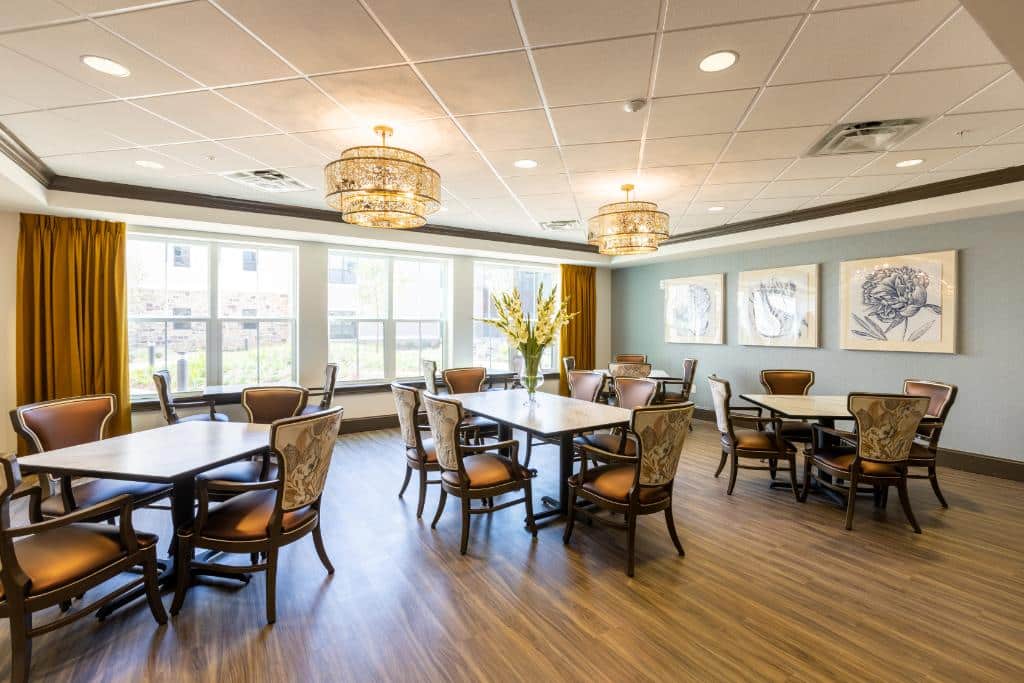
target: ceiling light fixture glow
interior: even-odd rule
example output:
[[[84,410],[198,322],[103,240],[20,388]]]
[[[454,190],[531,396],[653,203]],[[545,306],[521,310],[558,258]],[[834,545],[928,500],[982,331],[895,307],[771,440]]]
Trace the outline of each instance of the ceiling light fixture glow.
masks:
[[[712,206],[707,208],[708,212],[710,212],[715,213],[724,211],[725,207],[721,206]]]
[[[164,169],[164,165],[160,163],[154,161],[148,160],[138,160],[134,163],[138,166],[149,169]]]
[[[83,55],[81,58],[82,63],[92,69],[105,74],[121,78],[128,77],[131,73],[129,69],[123,65],[117,62],[107,58],[94,55]]]
[[[897,162],[895,165],[898,168],[902,168],[911,167],[919,165],[923,163],[924,159],[910,159]]]
[[[538,167],[538,162],[534,160],[530,159],[521,159],[515,161],[513,165],[517,168],[524,169],[532,169]]]
[[[635,189],[633,184],[623,184],[620,189],[626,193],[625,201],[612,203],[599,207],[598,214],[588,219],[588,243],[598,246],[600,253],[608,255],[623,255],[649,253],[657,250],[659,244],[669,238],[669,214],[659,210],[656,203],[630,199],[630,192]]]
[[[702,59],[699,65],[700,70],[706,72],[718,72],[732,67],[738,59],[738,53],[731,51],[720,51],[711,54]]]

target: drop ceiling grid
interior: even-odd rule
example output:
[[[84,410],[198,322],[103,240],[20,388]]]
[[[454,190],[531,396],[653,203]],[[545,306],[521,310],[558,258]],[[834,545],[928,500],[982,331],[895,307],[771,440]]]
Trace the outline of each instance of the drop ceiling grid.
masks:
[[[196,87],[183,90],[122,96],[77,77],[70,69],[62,69],[35,56],[17,51],[25,57],[99,91],[110,98],[92,104],[122,101],[137,109],[144,111],[167,124],[174,124],[195,137],[195,142],[210,144],[259,163],[273,166],[256,154],[232,147],[232,139],[225,137],[211,137],[147,107],[146,100],[166,94],[209,92],[267,127],[271,132],[261,136],[247,136],[247,141],[261,137],[287,139],[309,151],[311,158],[327,161],[330,157],[323,149],[300,136],[306,133],[350,133],[353,129],[292,130],[278,125],[273,121],[234,101],[223,92],[230,88],[281,82],[302,81],[339,111],[347,114],[352,121],[360,121],[366,128],[379,121],[368,121],[349,110],[343,98],[335,97],[315,81],[317,77],[358,72],[372,72],[376,70],[403,66],[411,70],[444,111],[440,119],[420,118],[407,121],[445,121],[450,123],[456,135],[461,135],[508,195],[510,204],[518,207],[514,214],[521,212],[534,223],[534,216],[524,199],[539,200],[546,197],[554,201],[556,193],[549,195],[536,195],[531,192],[522,193],[522,197],[515,193],[504,177],[512,175],[490,157],[500,154],[489,149],[485,152],[459,119],[459,115],[444,103],[444,94],[426,76],[419,65],[449,62],[461,58],[473,58],[492,55],[524,53],[529,64],[529,75],[537,89],[546,127],[550,132],[560,165],[557,174],[564,174],[569,184],[568,195],[563,196],[575,206],[577,219],[585,219],[587,211],[606,201],[617,199],[617,186],[623,181],[637,180],[639,194],[643,197],[645,177],[656,183],[668,179],[676,194],[659,201],[668,206],[685,206],[678,217],[684,222],[690,208],[703,203],[700,190],[713,184],[714,172],[733,146],[745,120],[751,115],[768,87],[772,77],[784,63],[801,30],[812,16],[844,11],[848,12],[888,6],[901,6],[911,13],[929,1],[931,7],[942,6],[943,0],[891,0],[883,2],[862,1],[851,8],[847,2],[844,7],[829,6],[820,10],[818,0],[806,3],[802,12],[796,12],[792,2],[788,7],[790,11],[760,9],[751,12],[744,6],[742,15],[728,15],[729,21],[707,21],[678,26],[671,24],[670,15],[681,0],[658,0],[657,23],[646,33],[631,32],[620,34],[617,26],[611,26],[609,35],[598,37],[565,34],[560,36],[560,40],[546,40],[531,44],[529,37],[531,17],[523,9],[529,9],[529,0],[488,0],[487,6],[497,8],[504,6],[509,10],[512,26],[488,27],[518,37],[520,46],[508,41],[489,50],[454,48],[447,53],[419,58],[410,55],[392,31],[374,10],[374,6],[389,5],[385,0],[358,0],[358,4],[387,37],[401,57],[401,61],[389,61],[369,67],[351,68],[304,73],[291,59],[289,55],[279,50],[272,39],[263,36],[230,11],[221,0],[168,0],[163,2],[151,2],[99,13],[80,14],[68,7],[69,18],[40,23],[32,26],[7,27],[0,31],[0,45],[12,34],[18,34],[30,28],[47,27],[80,22],[87,22],[133,47],[149,58],[169,69]],[[578,171],[571,167],[566,155],[564,136],[560,135],[548,100],[542,71],[534,59],[535,51],[544,48],[608,44],[632,37],[654,36],[654,49],[651,57],[645,92],[636,92],[637,98],[646,94],[649,101],[656,104],[660,98],[653,97],[662,56],[665,33],[680,33],[708,28],[720,30],[727,39],[729,27],[780,19],[788,17],[800,19],[785,47],[777,57],[769,75],[756,87],[756,92],[747,105],[738,124],[728,131],[728,140],[703,176],[687,175],[689,184],[684,186],[679,178],[679,172],[698,171],[697,166],[677,166],[645,167],[644,159],[650,137],[649,132],[654,106],[650,105],[645,109],[637,143],[636,163],[626,166],[611,162],[600,164],[612,167],[602,171]],[[212,6],[283,65],[292,74],[259,80],[225,84],[205,83],[155,52],[148,49],[147,40],[138,38],[134,41],[111,28],[103,19],[136,12],[176,6],[204,4]],[[940,23],[933,27],[886,73],[831,79],[825,82],[877,76],[878,81],[847,110],[847,114],[876,91],[903,65],[921,51],[928,42],[964,10],[954,3],[948,2],[953,8]],[[461,197],[446,186],[446,196],[450,196],[466,210],[457,213],[471,213],[481,223],[475,227],[489,228],[489,224],[506,224],[515,219],[494,211],[493,207],[503,205],[492,199],[470,199],[479,195],[469,190],[467,196]],[[126,144],[173,160],[195,170],[197,176],[209,175],[214,183],[219,176],[194,163],[174,157],[174,148],[179,144],[138,144],[127,136],[118,134],[116,129],[110,133]],[[736,212],[737,216],[748,210],[768,192],[774,182],[782,178],[798,159],[792,158],[772,180],[765,184]],[[1010,77],[1006,74],[986,83],[977,91],[943,112],[936,112],[932,125],[1003,78]],[[805,203],[811,203],[824,197],[844,180],[854,176],[865,168],[866,164],[844,176],[816,196],[807,198]],[[280,201],[310,202],[312,206],[322,203],[322,197],[292,197],[276,197]],[[963,147],[962,153],[927,171],[935,172],[979,147]],[[76,103],[57,107],[34,107],[30,112],[52,111],[56,115],[61,110],[82,105]],[[600,186],[601,202],[594,190],[594,179],[598,176],[606,177],[607,182]],[[914,72],[901,70],[900,74],[940,71],[961,67],[951,66],[937,69],[918,69]],[[712,84],[700,93],[723,93],[729,90]],[[567,0],[564,4],[568,11],[583,5],[583,0]],[[926,174],[908,174],[902,185],[912,184]],[[574,177],[581,173],[588,174],[587,183],[581,186],[574,182]],[[589,97],[584,106],[608,102],[598,97]],[[608,19],[599,16],[592,19],[603,27],[609,24]],[[601,65],[595,65],[594,78],[602,78]],[[722,49],[737,48],[743,55],[743,45],[731,46],[723,43]],[[794,124],[765,130],[779,131],[790,129]],[[507,150],[501,150],[507,162],[512,158]],[[669,94],[664,97],[680,97],[692,94],[688,91],[682,95]],[[18,93],[11,92],[11,99],[19,102]],[[1004,137],[1013,134],[1012,130],[999,134]],[[689,137],[704,138],[710,134],[700,134]],[[997,138],[980,143],[999,143]],[[277,165],[284,170],[293,165]],[[556,173],[555,169],[544,169],[550,174]],[[496,112],[472,112],[476,114],[491,114]],[[597,149],[606,151],[612,149],[606,146]],[[809,80],[800,80],[795,83],[814,82]],[[439,154],[439,161],[449,155]],[[439,222],[444,222],[444,215],[439,215]],[[409,25],[399,26],[408,32]],[[444,138],[445,144],[450,146],[449,138]],[[605,140],[602,144],[619,144]],[[304,171],[312,167],[306,162]],[[722,222],[729,220],[727,216],[722,216]],[[253,5],[261,5],[257,0],[253,0]],[[1024,126],[1019,126],[1014,130],[1022,130]],[[657,139],[682,139],[678,137]],[[583,240],[582,233],[576,237]],[[696,71],[696,64],[690,66]],[[428,163],[434,161],[428,156]],[[335,38],[343,40],[343,35]],[[610,101],[620,103],[620,99]]]

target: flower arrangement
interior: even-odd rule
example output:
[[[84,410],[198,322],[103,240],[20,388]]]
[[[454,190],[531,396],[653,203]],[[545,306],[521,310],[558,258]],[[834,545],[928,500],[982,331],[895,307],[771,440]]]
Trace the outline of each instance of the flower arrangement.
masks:
[[[542,282],[537,291],[536,318],[525,315],[519,290],[514,288],[512,292],[492,295],[491,301],[496,313],[496,318],[485,318],[479,320],[495,327],[505,334],[510,344],[519,350],[525,360],[521,375],[523,384],[532,402],[537,388],[543,380],[539,366],[543,350],[554,338],[557,332],[577,316],[578,312],[569,313],[567,309],[568,299],[560,299],[553,287],[547,294]]]

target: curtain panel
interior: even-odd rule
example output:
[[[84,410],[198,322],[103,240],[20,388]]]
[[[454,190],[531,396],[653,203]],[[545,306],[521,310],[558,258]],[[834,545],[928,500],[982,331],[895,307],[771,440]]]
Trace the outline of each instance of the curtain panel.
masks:
[[[569,395],[566,371],[561,359],[567,356],[574,356],[576,360],[576,367],[582,369],[593,369],[595,362],[596,312],[596,271],[594,267],[562,264],[560,268],[561,295],[568,298],[568,311],[580,313],[561,333],[559,366],[560,378],[560,394]]]

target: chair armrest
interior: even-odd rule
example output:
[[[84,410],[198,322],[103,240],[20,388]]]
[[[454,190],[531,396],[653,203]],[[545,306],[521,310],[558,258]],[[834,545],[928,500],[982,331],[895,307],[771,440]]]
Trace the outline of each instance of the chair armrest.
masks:
[[[42,488],[37,484],[15,492],[11,495],[10,500],[18,499],[26,496],[30,496],[28,507],[29,509],[29,518],[32,523],[41,523],[43,519],[41,511]]]
[[[240,493],[252,491],[273,489],[278,487],[282,483],[280,479],[267,480],[255,482],[234,482],[225,480],[203,479],[201,477],[197,479],[197,488],[201,488],[209,492]]]
[[[214,398],[203,398],[201,399],[189,399],[177,401],[174,402],[174,407],[207,407],[211,418],[216,414],[215,411],[216,402]]]
[[[133,497],[128,494],[123,494],[107,500],[84,508],[79,508],[68,514],[41,522],[10,529],[6,533],[12,537],[26,536],[67,526],[74,523],[88,521],[108,513],[119,511],[121,518],[131,518]]]
[[[759,417],[763,412],[763,408],[759,406],[733,405],[731,405],[726,408],[731,412],[734,411],[752,411],[756,412]]]
[[[316,388],[312,389],[307,389],[307,396],[322,396],[328,393],[325,389],[321,388]]]
[[[780,430],[781,420],[775,417],[757,417],[742,415],[734,415],[730,414],[728,419],[732,422],[745,423],[749,425],[753,425],[757,430],[762,430],[765,424],[773,424],[777,433]]]
[[[460,445],[460,450],[464,455],[481,453],[492,450],[497,450],[506,448],[510,448],[514,451],[518,451],[519,443],[517,440],[507,440],[505,441],[497,441],[493,443],[488,443],[476,445]]]
[[[636,462],[637,458],[635,455],[627,455],[610,452],[588,444],[580,444],[576,447],[585,454],[591,456],[595,459],[608,461],[629,462]]]

